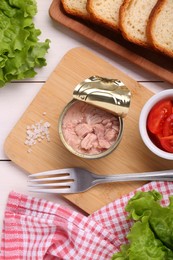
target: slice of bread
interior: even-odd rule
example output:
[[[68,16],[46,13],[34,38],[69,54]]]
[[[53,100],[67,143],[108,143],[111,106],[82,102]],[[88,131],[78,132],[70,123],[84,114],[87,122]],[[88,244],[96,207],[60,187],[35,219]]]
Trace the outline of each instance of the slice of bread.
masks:
[[[61,0],[61,2],[65,11],[66,12],[71,15],[82,18],[83,19],[89,19],[89,15],[87,11],[86,6],[87,0],[75,0],[77,1],[71,0]]]
[[[171,57],[173,57],[173,0],[159,0],[157,4],[153,10],[150,16],[147,28],[148,39],[152,46],[156,49]]]
[[[120,14],[119,12],[120,18],[120,29],[124,38],[136,44],[146,47],[148,46],[148,42],[147,38],[146,29],[149,16],[152,10],[156,4],[158,0],[125,0],[120,8]]]
[[[119,28],[119,9],[121,5],[123,2],[123,0],[88,0],[87,3],[86,7],[92,21],[97,23],[103,26],[117,31]]]

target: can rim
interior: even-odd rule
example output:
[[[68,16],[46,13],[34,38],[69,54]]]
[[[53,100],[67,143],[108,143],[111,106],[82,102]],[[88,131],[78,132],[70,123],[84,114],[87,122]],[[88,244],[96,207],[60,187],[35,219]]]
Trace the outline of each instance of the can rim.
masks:
[[[97,159],[102,158],[110,154],[119,144],[122,138],[124,127],[123,119],[121,117],[114,115],[115,116],[118,118],[119,122],[119,130],[118,135],[115,141],[111,146],[111,147],[104,151],[100,153],[91,155],[83,153],[78,152],[75,150],[69,145],[67,143],[64,137],[62,129],[62,124],[64,116],[70,107],[76,102],[82,102],[73,98],[64,108],[61,114],[60,115],[58,125],[58,130],[60,138],[60,139],[63,144],[67,149],[69,151],[73,154],[81,158],[88,159]]]

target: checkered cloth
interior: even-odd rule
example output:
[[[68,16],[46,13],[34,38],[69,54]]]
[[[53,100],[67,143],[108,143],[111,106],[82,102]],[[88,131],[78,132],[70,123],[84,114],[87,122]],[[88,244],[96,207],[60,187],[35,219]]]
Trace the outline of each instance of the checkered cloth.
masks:
[[[83,215],[57,204],[33,197],[11,192],[9,196],[5,213],[1,249],[1,259],[24,260],[58,259],[69,260],[103,260],[110,259],[115,252],[119,251],[120,245],[126,242],[126,236],[133,222],[126,219],[127,215],[124,210],[124,208],[130,198],[134,195],[135,191],[107,205],[88,217],[83,216]],[[169,201],[168,198],[173,192],[173,182],[151,182],[138,189],[144,191],[152,190],[154,189],[162,193],[164,198],[161,204],[167,205]]]

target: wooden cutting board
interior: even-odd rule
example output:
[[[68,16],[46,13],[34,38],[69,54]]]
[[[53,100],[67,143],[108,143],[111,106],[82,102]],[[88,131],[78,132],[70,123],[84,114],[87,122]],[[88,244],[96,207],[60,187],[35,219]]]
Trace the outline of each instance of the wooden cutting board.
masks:
[[[99,174],[109,174],[150,171],[157,170],[169,169],[173,168],[173,162],[159,158],[151,153],[144,145],[140,137],[138,127],[138,121],[140,113],[142,107],[153,93],[108,63],[88,50],[81,48],[75,48],[68,52],[57,66],[41,89],[15,126],[5,141],[4,148],[7,155],[12,161],[29,173],[33,173],[60,168],[75,167],[82,167]],[[72,98],[72,93],[75,86],[80,82],[93,75],[98,75],[104,77],[121,79],[131,91],[132,95],[130,110],[127,116],[124,120],[124,132],[122,140],[117,149],[110,155],[104,158],[96,160],[89,160],[78,158],[68,152],[62,144],[59,138],[57,128],[59,115],[64,107]],[[64,196],[69,200],[88,213],[91,213],[126,193],[135,189],[144,184],[141,182],[134,182],[132,183],[125,183],[103,184],[95,187],[83,193]],[[32,153],[27,153],[28,147],[24,144],[26,137],[26,127],[40,121],[40,120],[47,121],[51,124],[50,131],[50,142],[44,140],[32,147]]]

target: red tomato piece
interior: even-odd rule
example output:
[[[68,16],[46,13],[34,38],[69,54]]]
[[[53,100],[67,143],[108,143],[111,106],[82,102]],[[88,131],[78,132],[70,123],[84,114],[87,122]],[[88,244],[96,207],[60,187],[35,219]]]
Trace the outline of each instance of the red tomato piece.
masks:
[[[164,123],[163,128],[163,136],[168,136],[173,135],[173,114],[171,114],[171,115],[167,117]]]
[[[160,143],[163,149],[168,152],[173,153],[173,135],[169,135],[171,136],[161,137],[160,138]]]
[[[158,102],[151,110],[148,116],[147,121],[147,126],[150,132],[156,134],[161,134],[163,130],[163,125],[166,119],[166,118],[170,116],[172,112],[172,108],[173,106],[171,100],[163,100],[159,102]]]

